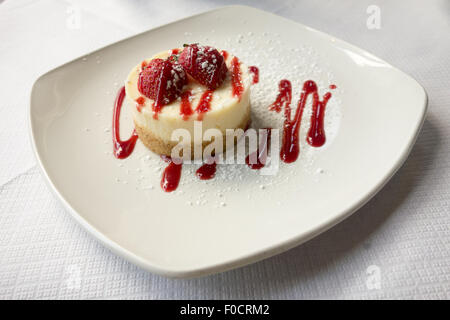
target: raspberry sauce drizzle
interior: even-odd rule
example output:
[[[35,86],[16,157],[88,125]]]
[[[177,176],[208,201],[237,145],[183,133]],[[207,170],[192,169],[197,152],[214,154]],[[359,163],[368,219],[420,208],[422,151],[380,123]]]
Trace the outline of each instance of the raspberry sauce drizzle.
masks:
[[[251,169],[258,170],[264,167],[266,163],[267,159],[267,155],[270,144],[271,136],[271,128],[265,128],[260,130],[260,135],[262,130],[262,137],[259,139],[263,141],[259,145],[257,150],[246,157],[246,163]]]
[[[331,93],[327,92],[324,96],[322,101],[319,100],[318,89],[316,83],[311,80],[304,82],[302,91],[295,114],[294,118],[291,120],[291,108],[290,108],[292,93],[292,89],[290,81],[286,80],[281,80],[279,84],[279,93],[274,103],[268,108],[279,113],[284,104],[285,118],[283,129],[283,140],[280,152],[280,158],[287,163],[291,163],[297,160],[300,151],[299,140],[299,132],[302,116],[307,99],[310,94],[312,95],[312,106],[311,125],[308,132],[307,141],[311,146],[318,147],[322,146],[326,140],[324,128],[324,117],[326,105],[331,97]]]
[[[259,69],[255,66],[251,66],[250,65],[249,70],[253,75],[252,84],[257,84],[259,81]]]
[[[319,147],[323,146],[326,140],[326,137],[324,129],[324,124],[325,108],[328,101],[331,97],[331,93],[329,92],[325,93],[322,101],[319,100],[317,90],[317,86],[313,94],[313,104],[312,109],[311,122],[307,137],[307,141],[311,146],[315,147]]]
[[[195,110],[198,114],[198,116],[197,120],[201,121],[203,118],[204,113],[208,112],[210,109],[212,99],[213,95],[213,91],[212,90],[208,90],[204,92],[201,97],[197,107]]]
[[[142,109],[145,104],[145,98],[141,96],[142,97],[140,97],[135,100],[137,104],[136,107],[139,112],[141,112]]]
[[[122,141],[120,138],[120,115],[121,109],[125,95],[125,87],[121,87],[117,95],[114,106],[113,115],[113,124],[112,128],[113,144],[113,149],[115,157],[119,159],[123,159],[128,157],[132,152],[135,146],[136,142],[138,138],[137,134],[134,129],[131,136],[128,140]]]
[[[231,62],[231,70],[232,80],[231,78],[232,84],[232,92],[233,96],[237,96],[240,101],[244,88],[242,82],[240,66],[240,62],[238,58],[234,56]]]
[[[161,159],[167,163],[168,163],[168,165],[163,172],[160,185],[162,189],[166,192],[171,192],[177,189],[180,180],[182,168],[182,163],[178,164],[177,164],[173,162],[171,157],[163,155],[162,154]]]
[[[285,113],[288,113],[290,116],[290,107],[292,96],[292,89],[291,84],[289,80],[284,80],[284,79],[280,81],[279,86],[279,93],[274,103],[273,103],[269,106],[269,110],[271,110],[279,113],[282,109],[284,104],[285,106]]]
[[[216,163],[215,161],[211,163],[204,163],[198,170],[197,168],[196,175],[197,177],[202,180],[208,180],[214,178],[216,171]]]
[[[227,51],[223,50],[219,53],[221,53],[225,61],[226,59],[227,61],[228,55],[229,55]]]
[[[193,114],[192,105],[191,107],[190,97],[192,96],[192,92],[189,90],[184,92],[183,92],[181,96],[180,113],[182,116],[183,120],[188,120],[191,114],[192,115]]]

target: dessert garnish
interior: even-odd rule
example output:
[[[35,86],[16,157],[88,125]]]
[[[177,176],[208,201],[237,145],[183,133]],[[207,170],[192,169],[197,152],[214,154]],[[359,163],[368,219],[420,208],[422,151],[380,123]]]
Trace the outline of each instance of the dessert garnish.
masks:
[[[139,75],[138,84],[138,89],[140,93],[154,101],[153,109],[155,114],[159,112],[163,106],[168,104],[179,97],[183,88],[187,83],[187,77],[183,68],[180,64],[161,59],[153,59],[143,68]]]
[[[244,89],[243,87],[241,73],[240,66],[240,62],[238,58],[237,57],[233,57],[231,64],[232,85],[233,89],[233,95],[239,98],[239,100],[242,95],[242,93]]]
[[[326,139],[324,127],[324,118],[326,105],[331,96],[330,92],[325,93],[322,100],[319,100],[318,89],[316,84],[313,80],[308,80],[304,82],[302,91],[294,117],[291,120],[291,109],[292,87],[289,80],[284,79],[279,82],[279,93],[274,103],[270,105],[269,109],[279,113],[284,105],[284,112],[283,139],[280,154],[281,159],[286,163],[290,163],[296,161],[300,152],[299,137],[299,133],[302,116],[308,96],[312,94],[312,107],[311,124],[307,136],[307,142],[314,147],[319,147],[323,145]]]
[[[251,66],[250,65],[249,70],[253,75],[252,84],[257,84],[259,81],[259,69],[255,66]]]
[[[182,65],[188,74],[197,81],[211,90],[218,88],[224,82],[228,70],[223,56],[215,48],[208,46],[203,46],[196,44],[190,44],[183,49],[178,58],[178,62]]]
[[[213,90],[206,90],[202,95],[199,102],[197,107],[195,110],[198,114],[197,120],[201,121],[203,118],[203,114],[209,111],[210,109],[211,102],[213,93]]]
[[[182,167],[182,163],[177,163],[173,161],[171,157],[162,155],[161,159],[167,163],[168,163],[168,165],[163,172],[161,182],[161,187],[164,191],[169,192],[175,191],[178,186],[181,176]]]
[[[125,95],[125,88],[121,87],[116,98],[113,111],[113,124],[112,128],[113,142],[113,146],[114,156],[119,159],[123,159],[129,156],[132,152],[135,146],[138,136],[134,129],[131,136],[128,140],[122,141],[120,138],[120,115],[121,109]]]
[[[215,159],[210,159],[210,160],[203,164],[197,169],[196,174],[197,177],[202,180],[208,180],[214,178],[216,171],[216,164],[217,166]]]
[[[190,99],[191,99],[192,94],[191,90],[186,90],[188,91],[183,92],[181,96],[180,114],[181,114],[184,121],[188,120],[190,116],[191,114],[192,116],[193,112]]]

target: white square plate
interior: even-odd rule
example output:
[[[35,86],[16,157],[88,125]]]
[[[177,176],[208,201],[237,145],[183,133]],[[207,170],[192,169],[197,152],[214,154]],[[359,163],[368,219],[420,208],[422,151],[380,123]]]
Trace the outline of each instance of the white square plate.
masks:
[[[32,140],[38,161],[49,184],[77,221],[116,253],[152,272],[175,277],[192,277],[223,271],[263,259],[291,248],[317,235],[347,217],[371,198],[388,180],[404,162],[418,134],[426,112],[427,99],[425,91],[415,80],[371,54],[333,37],[275,15],[244,6],[231,6],[208,12],[163,26],[113,44],[48,72],[37,80],[31,93],[30,120]],[[133,66],[157,52],[195,42],[212,45],[236,55],[247,65],[257,65],[260,70],[260,83],[252,88],[252,115],[254,127],[281,126],[281,115],[266,110],[276,97],[279,79],[287,78],[293,82],[293,108],[296,104],[303,81],[311,79],[318,83],[321,96],[327,91],[330,84],[338,85],[327,107],[326,118],[327,143],[321,148],[312,148],[305,141],[304,137],[309,125],[307,119],[301,129],[301,154],[298,161],[289,165],[282,163],[277,175],[265,176],[242,165],[220,165],[215,180],[201,181],[194,177],[195,165],[184,165],[180,186],[175,193],[164,193],[159,186],[163,162],[138,142],[134,153],[125,160],[116,160],[112,154],[111,128],[113,104],[116,92]],[[121,134],[126,138],[133,128],[130,115],[123,112]]]

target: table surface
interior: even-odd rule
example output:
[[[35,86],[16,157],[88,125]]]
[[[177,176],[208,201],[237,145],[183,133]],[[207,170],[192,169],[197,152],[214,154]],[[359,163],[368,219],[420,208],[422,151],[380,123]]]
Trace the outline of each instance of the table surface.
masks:
[[[0,299],[18,298],[23,299],[161,299],[226,299],[230,298],[303,299],[404,299],[450,298],[450,139],[450,2],[446,0],[426,1],[366,1],[244,1],[238,2],[266,10],[310,26],[362,47],[410,74],[424,86],[429,96],[429,111],[420,136],[406,163],[378,195],[351,217],[318,237],[285,253],[246,267],[216,275],[190,280],[169,279],[151,274],[116,256],[94,239],[75,222],[51,193],[40,174],[30,148],[27,123],[28,104],[31,87],[38,76],[63,63],[110,43],[163,24],[236,1],[215,0],[177,1],[52,1],[0,0],[0,90],[1,94],[0,143]],[[367,20],[379,9],[380,29],[367,28]]]

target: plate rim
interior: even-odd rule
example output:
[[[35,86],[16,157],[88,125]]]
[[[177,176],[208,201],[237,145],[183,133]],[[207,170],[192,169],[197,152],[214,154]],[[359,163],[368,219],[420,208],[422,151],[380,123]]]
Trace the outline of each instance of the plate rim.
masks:
[[[428,107],[428,95],[422,85],[411,76],[382,59],[363,49],[346,41],[293,20],[254,7],[243,5],[228,5],[199,13],[158,26],[119,40],[84,54],[52,69],[37,77],[33,84],[30,94],[29,106],[27,114],[28,118],[28,132],[33,155],[48,187],[74,219],[98,241],[114,253],[128,261],[150,272],[172,278],[191,278],[205,276],[241,267],[279,254],[302,244],[328,230],[347,218],[363,206],[379,192],[390,180],[405,162],[415,144],[425,120]],[[280,18],[290,23],[294,23],[321,36],[330,37],[356,51],[377,59],[396,71],[411,79],[422,92],[423,96],[421,118],[414,126],[414,134],[409,137],[409,141],[404,145],[402,151],[391,168],[379,179],[377,184],[363,197],[348,209],[335,214],[333,219],[325,221],[306,232],[289,239],[235,258],[222,263],[218,263],[199,268],[183,269],[171,269],[157,265],[123,247],[118,243],[106,236],[78,213],[63,196],[54,184],[48,173],[37,146],[32,117],[32,102],[35,91],[36,84],[49,74],[83,57],[88,56],[124,41],[137,37],[145,33],[200,16],[223,10],[240,8],[254,10]]]

